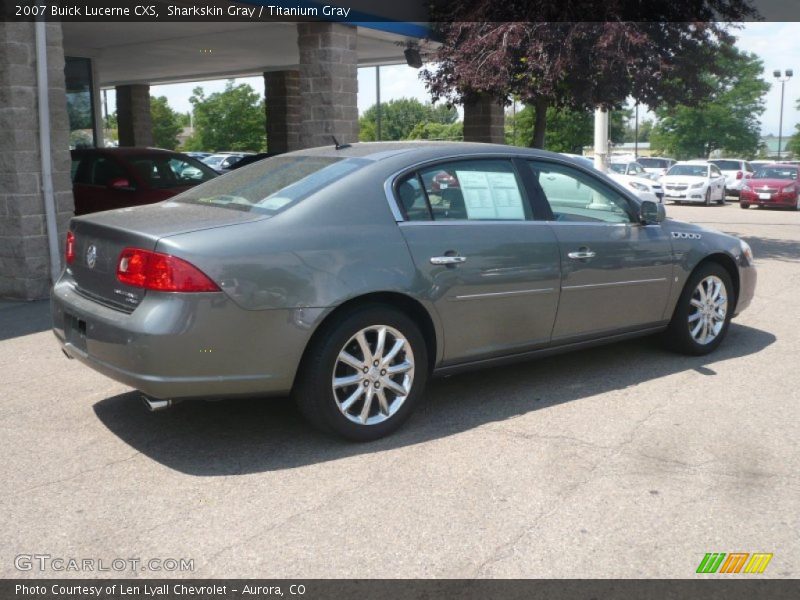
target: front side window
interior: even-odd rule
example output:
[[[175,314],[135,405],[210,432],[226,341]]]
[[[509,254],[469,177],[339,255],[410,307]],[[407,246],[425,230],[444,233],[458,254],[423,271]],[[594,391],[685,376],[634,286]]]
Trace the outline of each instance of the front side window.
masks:
[[[530,217],[530,211],[511,162],[507,160],[488,159],[486,160],[467,160],[440,164],[419,171],[419,176],[434,220],[525,220]]]
[[[538,184],[534,191],[542,194],[549,204],[556,221],[623,223],[632,222],[629,203],[623,196],[586,174],[566,166],[530,160],[529,165]]]
[[[711,168],[711,172],[712,176],[717,176],[717,177],[721,176],[721,171],[716,166],[712,166]]]

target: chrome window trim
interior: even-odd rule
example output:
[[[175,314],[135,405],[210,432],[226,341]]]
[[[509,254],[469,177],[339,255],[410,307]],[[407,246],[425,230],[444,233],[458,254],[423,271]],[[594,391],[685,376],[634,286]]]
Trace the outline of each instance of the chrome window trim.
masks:
[[[504,159],[511,161],[515,159],[528,160],[542,160],[576,168],[591,176],[599,174],[592,171],[566,157],[556,156],[549,156],[543,157],[519,152],[498,151],[494,152],[487,152],[459,154],[451,154],[423,160],[406,166],[390,175],[384,182],[384,192],[391,212],[397,223],[408,223],[423,224],[427,223],[452,224],[474,223],[478,224],[495,223],[531,223],[535,222],[546,223],[551,221],[538,220],[533,218],[522,221],[516,220],[493,221],[467,220],[427,221],[409,221],[405,219],[398,200],[394,193],[394,187],[397,180],[401,177],[430,165],[456,160]],[[615,191],[621,191],[626,198],[631,198],[627,190],[609,179]]]

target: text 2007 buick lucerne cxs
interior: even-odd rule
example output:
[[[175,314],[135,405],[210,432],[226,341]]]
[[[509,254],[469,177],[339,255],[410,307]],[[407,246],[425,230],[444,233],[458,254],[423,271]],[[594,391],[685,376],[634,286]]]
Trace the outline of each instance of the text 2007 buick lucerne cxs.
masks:
[[[749,305],[757,279],[750,247],[735,237],[666,218],[663,206],[639,199],[604,175],[561,155],[513,147],[462,143],[367,143],[297,151],[253,164],[154,205],[114,210],[73,219],[67,236],[66,267],[52,294],[54,330],[66,353],[109,377],[140,390],[153,408],[179,400],[292,394],[304,415],[316,426],[354,440],[372,440],[394,431],[412,412],[430,375],[660,332],[674,349],[696,355],[712,352],[724,339],[731,317]]]

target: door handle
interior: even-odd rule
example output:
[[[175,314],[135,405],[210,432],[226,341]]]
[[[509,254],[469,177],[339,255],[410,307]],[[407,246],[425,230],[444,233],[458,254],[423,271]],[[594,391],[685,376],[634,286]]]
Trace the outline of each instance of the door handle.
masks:
[[[430,263],[434,265],[455,265],[460,264],[466,262],[467,258],[463,256],[439,256],[430,258]]]
[[[596,253],[587,248],[582,248],[577,251],[573,251],[568,253],[568,257],[572,259],[581,260],[594,258],[596,255]]]

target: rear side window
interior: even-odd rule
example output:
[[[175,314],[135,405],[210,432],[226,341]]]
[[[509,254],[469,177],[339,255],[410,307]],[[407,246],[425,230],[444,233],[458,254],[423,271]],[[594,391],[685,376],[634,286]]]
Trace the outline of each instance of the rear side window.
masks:
[[[106,186],[113,180],[123,178],[127,179],[128,177],[124,169],[112,159],[104,156],[97,156],[92,163],[91,172],[91,182],[93,185]]]
[[[193,188],[175,197],[174,201],[212,205],[241,211],[256,212],[273,215],[301,201],[313,193],[361,168],[370,162],[366,159],[329,157],[296,156],[269,158],[233,171],[226,175]]]
[[[507,160],[489,159],[491,160],[468,160],[443,163],[420,170],[418,179],[421,183],[433,220],[525,220],[530,218],[530,212],[519,182],[511,162]],[[403,201],[399,188],[398,193]]]

